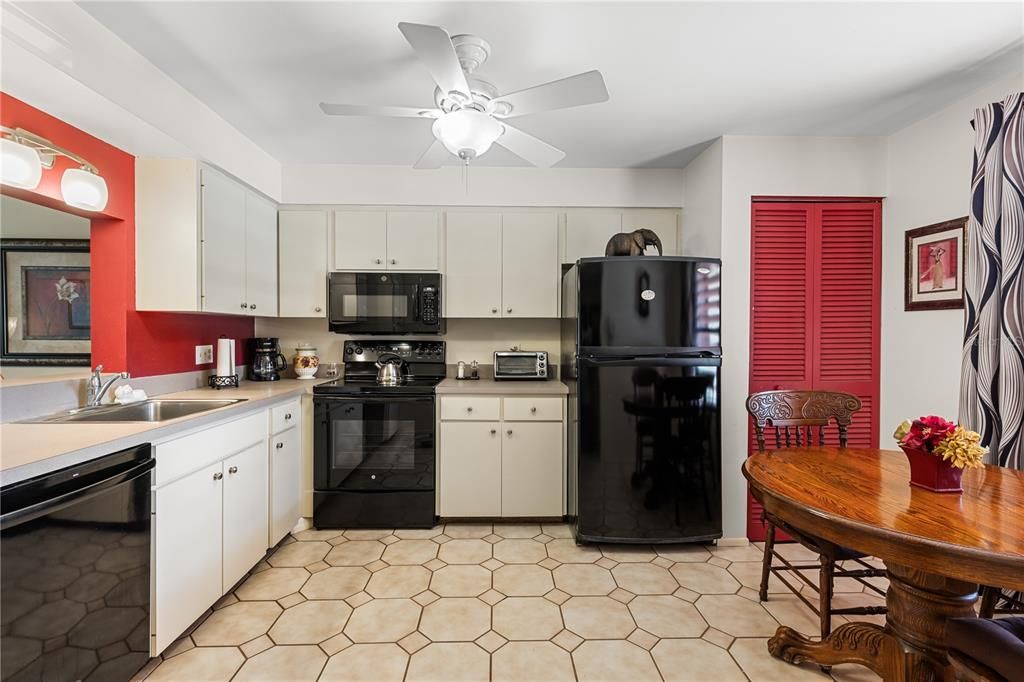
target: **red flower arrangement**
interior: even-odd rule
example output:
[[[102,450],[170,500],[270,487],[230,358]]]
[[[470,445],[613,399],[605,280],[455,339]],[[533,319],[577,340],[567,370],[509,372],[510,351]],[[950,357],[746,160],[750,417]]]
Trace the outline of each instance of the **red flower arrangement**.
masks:
[[[934,452],[937,445],[956,430],[957,425],[940,417],[934,416],[924,416],[909,422],[903,422],[895,435],[900,445],[930,452]]]
[[[957,492],[961,490],[961,475],[964,468],[981,466],[986,450],[980,444],[980,436],[975,432],[967,430],[955,423],[937,416],[924,416],[917,419],[902,422],[893,435],[909,460],[911,471],[911,484],[937,492]]]

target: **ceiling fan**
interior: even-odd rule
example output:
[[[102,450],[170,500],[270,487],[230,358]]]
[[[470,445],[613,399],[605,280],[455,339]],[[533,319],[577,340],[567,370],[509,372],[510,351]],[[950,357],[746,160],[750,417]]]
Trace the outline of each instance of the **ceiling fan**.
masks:
[[[471,74],[490,56],[490,45],[479,37],[467,34],[452,36],[438,26],[402,22],[397,26],[429,71],[436,84],[434,99],[436,108],[428,109],[414,107],[359,105],[321,103],[320,108],[328,115],[405,117],[433,119],[434,142],[413,166],[418,169],[438,169],[450,153],[467,163],[485,153],[495,142],[535,166],[550,167],[565,157],[564,152],[529,134],[508,124],[507,119],[528,114],[607,101],[609,97],[601,73],[594,70],[500,96],[494,84]]]

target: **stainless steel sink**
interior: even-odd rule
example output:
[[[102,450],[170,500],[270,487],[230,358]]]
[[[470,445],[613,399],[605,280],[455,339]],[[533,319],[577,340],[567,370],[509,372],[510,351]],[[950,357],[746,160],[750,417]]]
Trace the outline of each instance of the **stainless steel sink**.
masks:
[[[220,408],[243,402],[246,399],[153,399],[124,405],[113,405],[90,408],[84,408],[32,421],[49,423],[112,422],[161,422]]]

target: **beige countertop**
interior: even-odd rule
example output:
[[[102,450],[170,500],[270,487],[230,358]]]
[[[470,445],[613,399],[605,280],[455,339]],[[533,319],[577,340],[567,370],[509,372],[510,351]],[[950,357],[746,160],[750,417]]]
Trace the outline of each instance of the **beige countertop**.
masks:
[[[437,385],[436,391],[438,395],[566,395],[568,390],[565,384],[557,380],[538,381],[532,380],[512,380],[496,381],[492,378],[482,378],[478,380],[460,380],[453,378],[447,378]]]
[[[276,402],[311,391],[313,386],[326,380],[311,380],[283,379],[277,382],[241,382],[240,388],[220,389],[201,388],[150,397],[165,399],[246,399],[240,403],[176,419],[160,422],[88,423],[0,423],[0,482],[6,484],[86,461],[124,448],[168,438],[179,432],[266,407]]]

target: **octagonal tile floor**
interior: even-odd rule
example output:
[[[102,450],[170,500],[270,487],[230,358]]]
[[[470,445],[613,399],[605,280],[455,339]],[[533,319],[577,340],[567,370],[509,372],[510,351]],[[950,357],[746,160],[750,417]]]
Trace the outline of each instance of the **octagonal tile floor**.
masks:
[[[568,525],[452,523],[429,530],[371,530],[303,531],[285,539],[257,568],[182,637],[136,675],[135,679],[292,680],[670,680],[723,680],[830,679],[814,666],[791,666],[768,656],[765,640],[782,623],[806,632],[816,619],[798,600],[772,586],[772,597],[765,606],[757,602],[761,545],[723,549],[699,546],[577,546]],[[862,667],[836,666],[834,680],[876,680]],[[871,593],[843,594],[844,599],[880,603]],[[81,588],[73,583],[64,588],[69,594]]]

